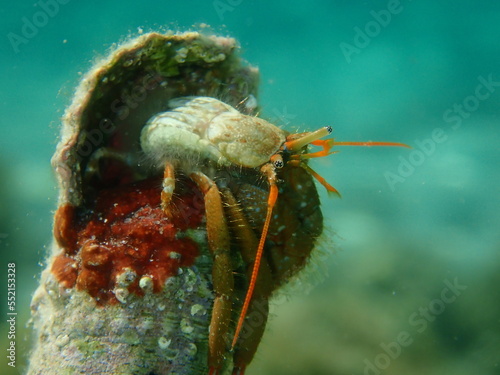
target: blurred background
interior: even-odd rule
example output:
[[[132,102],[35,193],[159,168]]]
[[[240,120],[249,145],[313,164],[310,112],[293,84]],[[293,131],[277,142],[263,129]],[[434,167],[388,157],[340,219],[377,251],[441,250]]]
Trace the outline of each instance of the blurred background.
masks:
[[[199,30],[202,24],[208,24],[215,33],[238,38],[244,58],[261,69],[260,103],[263,117],[287,129],[305,131],[332,124],[336,139],[350,141],[374,140],[406,142],[414,149],[346,147],[338,154],[314,162],[315,169],[342,193],[342,199],[329,198],[322,192],[326,229],[321,247],[304,278],[274,302],[269,328],[247,374],[370,374],[500,374],[500,205],[499,136],[500,108],[500,4],[494,2],[410,0],[370,1],[311,1],[307,2],[230,0],[190,1],[58,1],[58,10],[48,14],[43,1],[22,1],[1,3],[0,170],[0,338],[2,374],[22,373],[29,348],[29,304],[51,240],[51,227],[57,192],[49,161],[58,139],[60,119],[83,72],[87,72],[95,58],[105,55],[111,45],[143,30]],[[7,333],[7,263],[16,262],[17,288],[17,366],[14,370],[6,365]],[[40,25],[33,30],[26,30],[26,21]]]

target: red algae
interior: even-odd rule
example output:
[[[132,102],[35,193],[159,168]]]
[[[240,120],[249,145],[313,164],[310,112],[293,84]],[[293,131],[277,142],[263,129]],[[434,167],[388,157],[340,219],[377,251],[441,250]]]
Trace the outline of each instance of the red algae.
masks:
[[[67,256],[62,254],[56,257],[52,265],[52,271],[63,286],[67,288],[71,288],[75,285],[78,274],[77,272],[76,263],[73,258]]]
[[[55,216],[54,231],[54,237],[60,246],[65,249],[66,253],[73,254],[77,251],[76,247],[77,239],[77,229],[74,222],[75,212],[75,207],[69,204],[66,204],[59,207],[57,211]]]
[[[126,286],[130,292],[143,296],[143,291],[138,284],[141,277],[146,276],[151,279],[154,292],[159,292],[167,278],[178,274],[179,267],[187,267],[192,265],[198,255],[198,246],[191,238],[177,238],[177,234],[190,228],[200,227],[204,213],[203,198],[193,183],[187,180],[181,181],[179,194],[175,196],[172,206],[176,208],[172,219],[167,218],[160,206],[161,179],[150,179],[136,183],[103,190],[98,193],[93,207],[87,210],[76,209],[68,205],[62,205],[56,213],[55,232],[58,243],[65,250],[52,263],[52,272],[63,286],[87,291],[100,305],[118,302],[114,292],[119,276],[125,272],[132,275]]]

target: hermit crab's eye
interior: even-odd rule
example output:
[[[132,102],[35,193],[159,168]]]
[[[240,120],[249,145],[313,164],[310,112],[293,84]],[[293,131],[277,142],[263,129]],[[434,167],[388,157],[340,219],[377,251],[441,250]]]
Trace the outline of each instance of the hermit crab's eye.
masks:
[[[333,128],[331,126],[327,126],[325,127],[329,135],[330,134],[333,132]]]
[[[276,154],[271,157],[271,161],[275,168],[278,169],[282,168],[284,165],[284,163],[281,155],[280,154]]]

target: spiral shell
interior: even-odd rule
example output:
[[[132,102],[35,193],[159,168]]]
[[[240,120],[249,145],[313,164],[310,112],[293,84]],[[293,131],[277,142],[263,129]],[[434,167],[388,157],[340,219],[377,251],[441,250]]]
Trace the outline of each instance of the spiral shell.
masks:
[[[59,207],[57,211],[52,251],[32,302],[33,320],[37,341],[31,356],[28,374],[57,374],[64,372],[95,374],[111,373],[118,374],[194,374],[206,372],[208,322],[212,299],[209,277],[211,265],[210,257],[202,256],[190,260],[178,250],[140,254],[130,253],[131,266],[117,268],[119,253],[112,253],[90,241],[82,243],[86,232],[91,236],[111,219],[116,221],[105,230],[126,231],[140,231],[146,237],[157,208],[149,206],[150,214],[135,225],[129,224],[127,215],[140,215],[131,199],[131,192],[139,200],[149,198],[143,194],[150,189],[159,195],[159,183],[134,191],[130,184],[147,174],[142,165],[144,157],[138,140],[143,126],[153,116],[167,110],[172,99],[183,96],[211,96],[221,98],[232,106],[237,106],[247,98],[256,96],[258,70],[244,63],[237,54],[238,48],[234,39],[189,32],[177,34],[148,33],[130,40],[115,49],[84,76],[62,120],[61,138],[52,162],[59,185]],[[178,205],[186,208],[175,232],[166,224],[157,228],[174,241],[181,240],[199,248],[201,254],[206,251],[205,234],[194,228],[203,205],[186,204],[181,197]],[[168,264],[174,276],[144,273],[150,259]],[[251,115],[256,106],[240,106],[240,112]],[[116,242],[100,242],[104,246],[116,246]],[[157,282],[166,280],[159,290]],[[144,252],[139,243],[136,250]],[[153,267],[151,273],[162,271]],[[101,303],[102,307],[96,307],[96,300]]]

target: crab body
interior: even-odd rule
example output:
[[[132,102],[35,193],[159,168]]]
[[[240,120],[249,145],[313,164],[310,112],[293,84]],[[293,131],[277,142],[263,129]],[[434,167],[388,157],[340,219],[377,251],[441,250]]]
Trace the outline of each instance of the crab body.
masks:
[[[270,157],[277,152],[285,140],[285,134],[282,130],[262,119],[242,114],[234,108],[216,99],[208,97],[185,97],[170,100],[168,106],[170,110],[156,115],[148,121],[141,134],[141,146],[144,152],[158,164],[162,166],[167,161],[174,163],[181,163],[186,162],[193,164],[193,161],[209,161],[221,166],[230,166],[234,165],[251,168],[256,168],[269,161]]]

